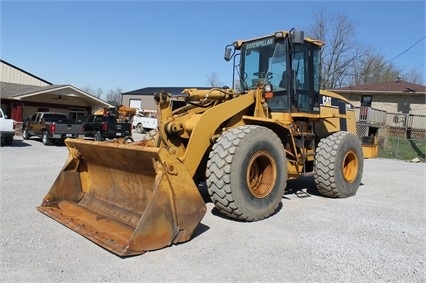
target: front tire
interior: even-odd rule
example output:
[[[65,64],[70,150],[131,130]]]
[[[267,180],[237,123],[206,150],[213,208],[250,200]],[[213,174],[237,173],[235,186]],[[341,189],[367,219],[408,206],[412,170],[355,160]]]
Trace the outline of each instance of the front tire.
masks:
[[[362,146],[357,136],[348,132],[337,132],[321,140],[316,150],[316,157],[314,163],[314,179],[318,190],[322,195],[335,198],[345,198],[355,195],[360,185],[363,172],[363,157]]]
[[[23,128],[22,135],[22,136],[24,140],[28,140],[30,137],[29,133],[27,129],[28,128]]]
[[[274,132],[267,128],[254,125],[246,125],[226,131],[215,143],[209,155],[206,172],[208,192],[214,204],[219,211],[230,218],[246,221],[257,221],[268,217],[276,211],[282,199],[286,185],[287,175],[287,163],[284,149],[280,140]]]
[[[145,133],[145,131],[142,124],[140,123],[138,123],[136,127],[138,133]]]

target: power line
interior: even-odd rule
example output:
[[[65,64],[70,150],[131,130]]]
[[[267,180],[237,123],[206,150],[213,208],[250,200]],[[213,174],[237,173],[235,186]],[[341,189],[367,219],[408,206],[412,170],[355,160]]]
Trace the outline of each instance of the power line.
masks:
[[[396,56],[390,60],[384,63],[383,65],[385,65],[391,62],[397,58],[401,56],[407,52],[413,47],[419,43],[426,38],[426,36],[424,36],[418,40],[404,51]]]
[[[426,62],[422,62],[424,63],[414,68],[415,69],[417,69],[425,65],[426,63]]]
[[[369,73],[375,72],[377,70],[383,67],[394,60],[406,53],[412,48],[426,38],[426,36],[424,36],[418,40],[410,46],[405,50],[396,56],[389,60],[372,69],[373,70],[369,70]],[[416,67],[417,68],[421,66]]]

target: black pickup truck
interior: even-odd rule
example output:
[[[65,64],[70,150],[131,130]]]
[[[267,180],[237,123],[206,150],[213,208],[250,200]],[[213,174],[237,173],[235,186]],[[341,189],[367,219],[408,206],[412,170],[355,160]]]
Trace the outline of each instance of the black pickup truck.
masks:
[[[76,138],[82,135],[82,124],[77,122],[71,121],[68,119],[67,115],[63,113],[51,112],[37,112],[31,116],[26,119],[23,124],[22,133],[23,139],[26,140],[33,136],[41,138],[44,145],[50,145],[54,141],[62,141],[68,138]]]
[[[109,115],[90,115],[83,121],[83,128],[84,138],[92,138],[97,141],[102,141],[106,139],[123,138],[127,137],[131,137],[131,124],[127,122],[118,122],[115,116]]]

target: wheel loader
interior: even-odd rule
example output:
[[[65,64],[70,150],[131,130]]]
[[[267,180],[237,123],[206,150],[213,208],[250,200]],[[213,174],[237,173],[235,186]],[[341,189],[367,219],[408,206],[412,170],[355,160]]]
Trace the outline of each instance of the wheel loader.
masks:
[[[286,188],[286,181],[306,175],[313,176],[318,191],[326,197],[343,198],[354,196],[360,184],[363,170],[363,155],[361,143],[355,134],[356,128],[354,107],[343,97],[320,89],[320,52],[323,42],[305,37],[302,31],[292,29],[248,40],[239,40],[225,47],[225,60],[233,62],[233,86],[204,90],[189,88],[177,94],[160,91],[153,96],[157,105],[158,123],[157,133],[142,141],[130,143],[77,140],[66,139],[69,157],[38,210],[111,252],[122,257],[141,254],[190,240],[193,234],[206,212],[206,202],[210,201],[227,218],[247,222],[263,220],[277,212]],[[200,183],[207,187],[210,200],[203,200],[200,190]],[[174,99],[186,101],[184,106],[173,110],[171,105]]]

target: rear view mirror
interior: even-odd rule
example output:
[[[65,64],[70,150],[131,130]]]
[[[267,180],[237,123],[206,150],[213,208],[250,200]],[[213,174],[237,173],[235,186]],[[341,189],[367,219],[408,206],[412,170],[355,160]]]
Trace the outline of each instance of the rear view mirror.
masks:
[[[225,53],[224,58],[226,61],[230,61],[230,60],[232,57],[232,48],[228,47],[225,49]]]
[[[304,32],[299,30],[293,30],[292,37],[294,45],[295,44],[303,44],[304,42]]]

